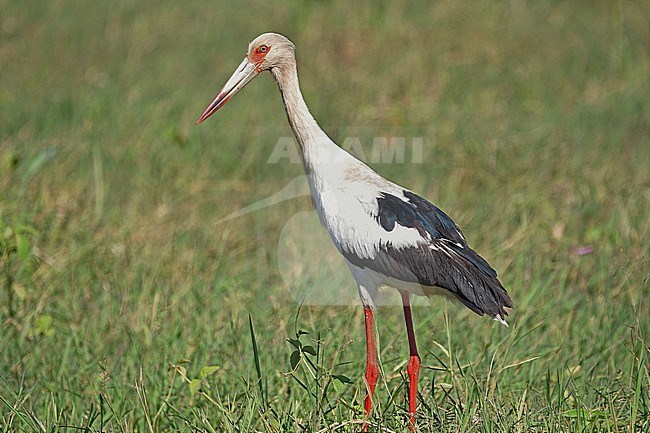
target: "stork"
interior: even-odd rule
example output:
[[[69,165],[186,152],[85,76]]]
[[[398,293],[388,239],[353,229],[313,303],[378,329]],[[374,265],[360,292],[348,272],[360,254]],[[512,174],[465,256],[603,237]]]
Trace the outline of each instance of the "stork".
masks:
[[[408,398],[409,426],[412,431],[415,424],[418,378],[420,365],[411,312],[411,298],[412,294],[425,296],[444,295],[460,302],[479,315],[488,315],[506,326],[505,317],[513,303],[497,277],[497,273],[482,257],[469,247],[460,229],[447,214],[419,195],[382,177],[368,166],[335,144],[319,126],[307,107],[300,90],[293,42],[280,34],[264,33],[250,43],[245,57],[234,73],[196,121],[197,126],[212,115],[261,72],[270,70],[280,90],[289,122],[299,145],[313,203],[321,221],[337,249],[343,256],[357,284],[365,315],[366,352],[366,395],[363,407],[367,418],[370,413],[375,387],[379,376],[374,321],[378,291],[385,287],[397,289],[401,296],[410,352],[407,370],[409,383]]]

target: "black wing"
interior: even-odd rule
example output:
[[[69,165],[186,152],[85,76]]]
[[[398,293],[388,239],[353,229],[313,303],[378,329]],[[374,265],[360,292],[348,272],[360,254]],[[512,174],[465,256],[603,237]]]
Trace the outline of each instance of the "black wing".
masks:
[[[390,243],[379,243],[377,256],[372,260],[345,255],[355,265],[368,268],[402,281],[417,283],[427,286],[436,286],[447,290],[469,308],[480,315],[487,314],[493,317],[508,315],[503,307],[512,307],[512,301],[498,279],[496,271],[479,255],[469,247],[460,230],[450,217],[437,207],[423,198],[409,191],[404,191],[404,195],[408,201],[387,193],[378,198],[378,213],[374,218],[385,231],[392,231],[397,224],[405,227],[417,229],[422,237],[422,242],[412,246],[396,248]]]

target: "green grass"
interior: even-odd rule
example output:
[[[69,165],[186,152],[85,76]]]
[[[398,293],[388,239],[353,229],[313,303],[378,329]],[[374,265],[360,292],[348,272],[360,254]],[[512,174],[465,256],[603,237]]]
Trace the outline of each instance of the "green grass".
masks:
[[[650,68],[648,8],[640,2],[554,2],[434,3],[381,2],[371,7],[344,2],[252,3],[240,7],[201,1],[80,2],[59,0],[26,3],[4,0],[0,17],[0,288],[0,432],[131,432],[358,431],[362,417],[364,353],[362,314],[360,307],[298,305],[295,289],[357,291],[322,230],[307,230],[295,239],[310,256],[324,252],[336,272],[303,272],[284,279],[279,268],[285,220],[312,208],[306,196],[227,222],[219,221],[232,212],[275,193],[303,172],[300,164],[266,164],[279,138],[291,135],[276,87],[268,73],[256,80],[205,125],[193,127],[194,120],[243,57],[248,41],[263,31],[280,31],[296,42],[303,91],[313,114],[339,143],[349,136],[403,135],[425,137],[423,164],[373,164],[382,174],[431,198],[462,226],[471,244],[495,266],[515,303],[509,329],[438,298],[413,311],[422,358],[418,427],[422,431],[479,432],[640,432],[650,430],[650,290],[648,261],[650,241]],[[379,310],[382,374],[371,421],[375,431],[405,431],[405,363],[408,351],[399,308]],[[592,247],[590,255],[574,255],[575,247]]]

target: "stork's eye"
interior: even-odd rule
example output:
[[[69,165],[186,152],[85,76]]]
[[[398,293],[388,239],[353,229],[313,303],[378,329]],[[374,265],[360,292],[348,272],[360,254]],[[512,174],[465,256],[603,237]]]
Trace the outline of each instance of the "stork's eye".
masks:
[[[263,61],[270,50],[272,48],[266,45],[261,45],[257,47],[251,55],[251,61],[258,63]]]

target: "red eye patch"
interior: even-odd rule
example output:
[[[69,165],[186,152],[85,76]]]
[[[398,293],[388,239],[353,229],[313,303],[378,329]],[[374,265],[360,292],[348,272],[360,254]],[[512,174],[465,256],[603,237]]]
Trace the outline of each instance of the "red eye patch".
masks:
[[[251,60],[256,63],[262,61],[268,53],[270,50],[272,48],[266,45],[261,45],[254,50],[251,56]]]

